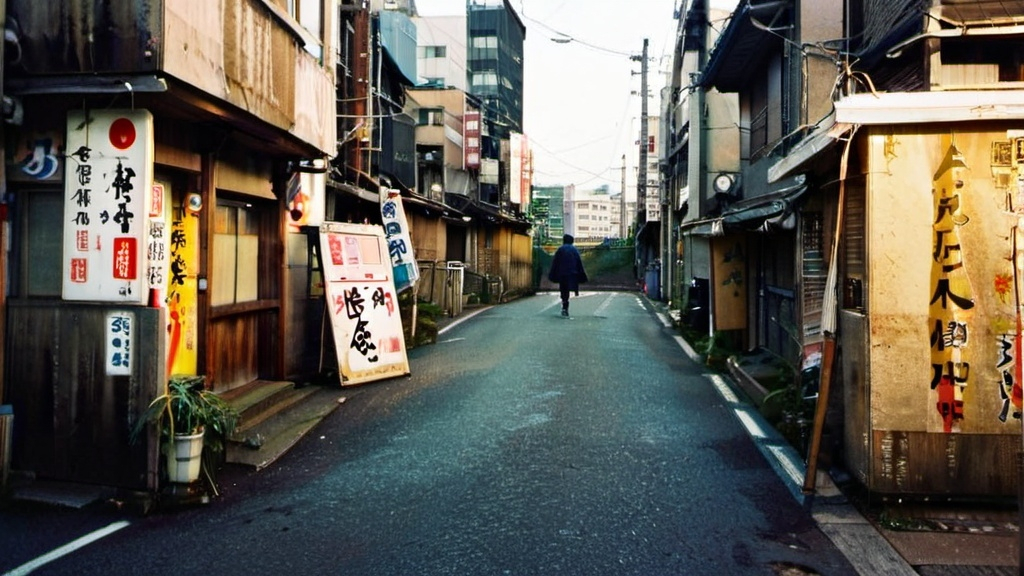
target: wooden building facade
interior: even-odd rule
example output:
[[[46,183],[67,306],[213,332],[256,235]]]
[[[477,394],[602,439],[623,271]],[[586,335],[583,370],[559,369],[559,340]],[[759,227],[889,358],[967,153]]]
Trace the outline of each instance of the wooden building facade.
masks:
[[[7,127],[7,181],[11,230],[5,346],[4,401],[12,405],[19,422],[14,438],[14,467],[52,478],[139,488],[155,487],[155,447],[130,447],[127,434],[139,411],[173,373],[204,374],[215,391],[225,391],[259,379],[280,379],[297,369],[285,352],[290,287],[286,277],[289,190],[302,168],[321,164],[334,151],[336,136],[335,115],[335,35],[325,11],[335,3],[324,1],[315,14],[302,14],[278,0],[166,1],[47,3],[10,0],[6,11],[17,35],[18,54],[5,67],[5,90],[24,108],[21,124]],[[142,154],[133,167],[117,159],[133,146]],[[125,237],[128,220],[139,227]],[[113,152],[99,152],[109,139]]]

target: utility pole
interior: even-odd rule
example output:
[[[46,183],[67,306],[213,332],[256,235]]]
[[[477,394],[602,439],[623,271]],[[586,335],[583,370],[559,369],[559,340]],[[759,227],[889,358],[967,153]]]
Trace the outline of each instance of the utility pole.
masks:
[[[621,240],[625,241],[628,232],[627,215],[626,188],[626,155],[622,154],[621,179],[620,206],[620,225],[619,236]]]
[[[647,84],[647,70],[648,40],[646,37],[643,41],[643,48],[641,56],[631,56],[632,61],[640,60],[641,66],[641,120],[639,150],[639,163],[637,175],[636,235],[634,268],[635,276],[639,279],[643,279],[647,260],[646,250],[639,240],[639,233],[646,221],[647,148],[648,133]]]
[[[641,67],[641,118],[638,174],[637,175],[637,213],[645,212],[643,222],[646,222],[646,195],[648,152],[648,106],[647,102],[648,96],[647,74],[648,68],[648,39],[644,38],[642,54],[639,58]],[[634,61],[639,59],[635,57],[631,57]],[[641,223],[638,217],[638,225]]]

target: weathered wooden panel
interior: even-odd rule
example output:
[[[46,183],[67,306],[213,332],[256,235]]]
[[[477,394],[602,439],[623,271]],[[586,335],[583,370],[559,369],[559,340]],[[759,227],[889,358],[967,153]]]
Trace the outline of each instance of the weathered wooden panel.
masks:
[[[209,345],[214,365],[211,369],[213,389],[220,392],[239,387],[259,378],[275,379],[280,377],[275,369],[280,355],[279,351],[278,324],[279,312],[277,308],[259,308],[259,303],[253,303],[255,309],[237,312],[220,313],[211,321]]]
[[[140,489],[156,487],[156,447],[144,442],[137,445],[130,445],[129,432],[138,413],[163,386],[165,377],[165,320],[160,309],[138,307],[81,305],[46,302],[37,303],[9,302],[5,344],[9,360],[7,366],[8,398],[14,409],[16,418],[12,468],[36,472],[39,477]],[[109,376],[105,369],[105,315],[114,310],[131,312],[134,316],[134,352],[130,376]]]
[[[1004,173],[1012,182],[1011,158],[1000,159],[992,154],[1000,145],[1010,148],[1005,125],[962,124],[954,130],[939,125],[878,127],[868,135],[868,281],[866,285],[870,330],[872,429],[993,435],[1020,434],[1020,423],[1012,415],[1011,389],[1015,316],[1013,288],[1012,235],[1020,209],[994,174]]]
[[[291,33],[278,26],[261,3],[250,0],[224,0],[224,64],[226,88],[225,98],[230,102],[257,115],[264,120],[278,126],[291,127],[294,116],[294,93],[287,88],[294,86],[296,78],[296,59],[298,55],[298,47]]]
[[[188,125],[172,118],[157,115],[154,119],[154,132],[155,138],[154,163],[186,170],[196,173],[201,170],[201,158],[199,154],[191,149],[191,141],[193,137]]]
[[[905,431],[888,431],[874,430],[872,434],[872,462],[868,490],[878,493],[964,496],[1004,497],[1017,495],[1017,461],[1021,448],[1019,435],[948,434]]]
[[[228,0],[213,2],[206,0],[127,0],[115,2],[96,0],[55,1],[10,0],[7,13],[16,22],[22,54],[19,63],[6,69],[11,76],[67,74],[141,74],[161,71],[220,100],[225,100],[328,154],[335,149],[336,125],[321,119],[335,116],[333,46],[324,47],[331,56],[326,67],[302,48],[297,36],[298,23],[282,21],[260,0]]]
[[[209,94],[223,98],[225,89],[224,50],[224,17],[223,2],[195,1],[179,1],[164,4],[165,17],[164,37],[163,70]]]
[[[37,74],[128,72],[144,72],[158,69],[162,24],[163,0],[139,0],[116,2],[101,0],[77,0],[73,2],[60,2],[32,0],[7,0],[8,17],[17,21],[22,54],[19,66],[7,68],[9,73],[27,72]]]
[[[744,277],[747,271],[745,254],[747,249],[744,239],[739,236],[712,238],[713,268],[712,294],[715,323],[715,330],[733,330],[746,328],[748,279]]]
[[[333,68],[322,66],[318,62],[303,51],[298,51],[295,60],[295,80],[293,85],[294,97],[294,122],[293,133],[329,155],[333,155],[337,139],[337,123],[324,120],[336,116],[335,83]]]
[[[272,168],[272,163],[269,158],[254,153],[233,143],[229,143],[223,149],[217,160],[215,176],[215,184],[218,189],[249,195],[272,200],[276,199],[272,186],[273,179]]]

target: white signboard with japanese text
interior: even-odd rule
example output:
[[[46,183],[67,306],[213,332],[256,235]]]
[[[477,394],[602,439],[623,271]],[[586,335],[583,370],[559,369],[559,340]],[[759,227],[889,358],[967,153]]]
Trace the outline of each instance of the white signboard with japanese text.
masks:
[[[331,323],[343,386],[410,374],[404,339],[404,335],[385,234],[381,226],[327,222],[320,226],[320,242],[327,310]]]
[[[132,357],[134,350],[134,313],[126,311],[116,311],[107,314],[105,323],[106,331],[105,365],[107,375],[130,375],[132,367]]]
[[[147,266],[145,275],[150,296],[149,300],[150,305],[156,307],[163,307],[165,298],[167,294],[167,275],[170,262],[170,228],[168,224],[169,218],[170,192],[169,187],[162,183],[154,183],[151,187],[151,193],[148,204],[148,217],[146,221],[147,230],[146,237],[146,258]]]
[[[381,205],[382,217],[388,252],[393,270],[395,289],[399,292],[412,287],[419,278],[419,268],[415,259],[409,226],[399,191],[392,189],[381,195]]]
[[[646,220],[649,222],[656,222],[661,220],[661,206],[657,188],[652,189],[648,187],[645,205],[646,209]]]
[[[151,204],[153,151],[153,117],[147,110],[73,110],[68,112],[66,137],[63,272],[63,296],[64,300],[133,303],[141,304],[147,301],[150,283],[147,252],[151,247],[147,245],[147,221],[151,212],[160,208]]]

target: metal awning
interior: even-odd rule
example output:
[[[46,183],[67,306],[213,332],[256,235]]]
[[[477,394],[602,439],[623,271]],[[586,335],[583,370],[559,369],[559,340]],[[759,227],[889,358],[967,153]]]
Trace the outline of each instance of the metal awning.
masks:
[[[977,120],[1024,120],[1024,90],[987,90],[967,92],[959,91],[933,92],[900,92],[875,94],[865,93],[845,97],[835,103],[837,123],[845,123],[866,125],[972,121]]]
[[[742,89],[767,56],[783,42],[779,33],[792,28],[792,0],[750,0],[740,4],[712,50],[701,77],[701,83],[706,88],[713,86],[721,92],[736,92]]]
[[[720,218],[708,218],[681,224],[678,229],[686,235],[711,237],[724,235],[724,229]]]
[[[410,205],[418,207],[424,211],[428,216],[434,213],[439,215],[443,218],[460,218],[465,215],[463,212],[445,203],[407,191],[403,191],[401,195],[404,202]]]
[[[767,194],[738,202],[725,209],[719,217],[697,220],[680,226],[680,231],[688,235],[707,236],[720,236],[733,231],[757,231],[766,232],[778,227],[789,229],[787,221],[795,212],[794,205],[807,190],[806,177],[802,173],[790,179],[786,183]]]
[[[831,148],[839,141],[856,129],[854,124],[842,122],[835,122],[834,114],[828,119],[810,136],[806,137],[801,141],[780,160],[768,168],[767,177],[768,183],[772,184],[788,176],[806,169],[807,164]]]
[[[362,200],[380,205],[380,197],[378,192],[373,192],[352,184],[345,182],[333,180],[329,180],[328,186],[356,197]]]

